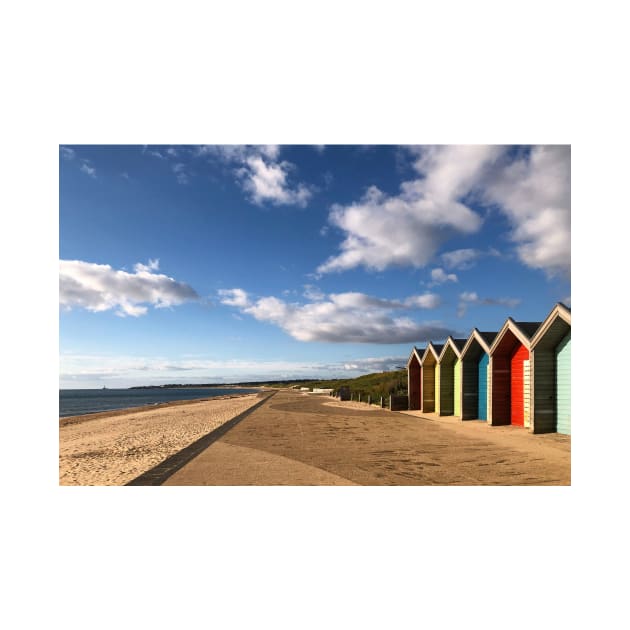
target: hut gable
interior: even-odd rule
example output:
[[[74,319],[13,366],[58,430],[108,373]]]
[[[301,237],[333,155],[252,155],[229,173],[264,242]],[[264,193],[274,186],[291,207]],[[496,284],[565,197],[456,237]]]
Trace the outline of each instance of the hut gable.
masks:
[[[442,362],[444,358],[448,355],[454,356],[456,359],[460,358],[462,349],[463,349],[468,339],[456,339],[450,336],[449,336],[440,353],[439,358],[439,362]]]
[[[461,351],[461,358],[464,359],[471,357],[477,358],[484,353],[489,354],[491,345],[498,333],[496,332],[482,332],[475,328],[474,328]]]
[[[571,327],[571,311],[563,303],[557,303],[542,323],[531,340],[531,348],[533,351],[536,347],[547,348],[555,347],[565,335]]]
[[[529,349],[532,336],[537,331],[542,322],[517,322],[509,316],[504,325],[497,334],[489,350],[489,354],[494,354],[498,349],[505,350],[508,345],[514,346],[518,342]],[[511,335],[507,334],[509,332],[513,333]]]

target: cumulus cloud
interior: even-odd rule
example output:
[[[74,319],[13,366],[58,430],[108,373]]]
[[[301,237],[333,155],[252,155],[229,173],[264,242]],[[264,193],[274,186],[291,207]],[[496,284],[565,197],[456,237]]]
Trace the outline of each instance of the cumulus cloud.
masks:
[[[407,153],[414,156],[414,167],[420,177],[401,184],[399,194],[390,196],[371,185],[360,200],[346,205],[332,205],[328,222],[342,231],[344,236],[339,253],[331,257],[318,267],[319,274],[361,267],[378,271],[394,266],[424,267],[432,261],[439,250],[451,237],[472,235],[482,227],[482,217],[470,207],[494,207],[507,217],[512,227],[510,235],[520,261],[527,266],[545,271],[548,276],[568,275],[570,271],[570,146],[536,146],[516,151],[505,146],[467,146],[407,147]],[[470,248],[444,252],[440,258],[445,269],[468,269],[481,257],[500,254],[495,250],[482,251]]]
[[[484,194],[487,201],[494,203],[506,214],[512,225],[511,239],[517,244],[517,253],[521,261],[527,266],[545,271],[548,276],[569,275],[571,255],[570,230],[570,146],[535,146],[528,152],[509,163],[488,178]]]
[[[480,298],[476,292],[462,292],[459,297],[460,301],[458,305],[457,313],[458,317],[463,317],[467,311],[468,306],[472,305],[491,306],[505,306],[509,308],[513,308],[519,304],[520,304],[521,300],[517,298]]]
[[[312,196],[314,188],[303,183],[293,183],[291,175],[296,169],[294,165],[287,161],[279,161],[280,149],[279,145],[205,145],[197,148],[196,152],[197,156],[208,156],[216,158],[235,167],[234,172],[239,183],[252,202],[258,205],[262,205],[267,202],[277,205],[295,205],[299,207],[305,207]]]
[[[60,306],[69,309],[76,307],[83,308],[93,312],[100,312],[114,309],[117,315],[124,316],[128,315],[137,317],[147,313],[147,303],[157,308],[173,306],[199,297],[192,287],[184,283],[179,282],[163,274],[154,273],[158,270],[159,262],[151,259],[147,265],[139,263],[134,268],[134,273],[114,269],[109,265],[92,263],[75,260],[60,260]]]
[[[279,327],[295,339],[308,342],[315,341],[337,343],[380,343],[385,344],[419,342],[430,339],[441,339],[456,333],[436,321],[418,322],[397,312],[422,308],[435,308],[439,303],[439,297],[432,294],[412,296],[402,300],[387,300],[356,292],[331,294],[322,299],[304,304],[290,303],[273,296],[262,297],[254,300],[242,289],[220,290],[220,301],[224,304],[238,307],[241,311],[260,321],[271,323]]]
[[[502,146],[432,146],[419,149],[414,166],[420,176],[416,179],[402,183],[398,196],[388,196],[375,186],[371,186],[360,201],[345,205],[333,205],[328,221],[346,234],[341,246],[341,253],[330,258],[317,268],[320,273],[346,270],[360,266],[380,271],[391,266],[423,267],[431,260],[443,242],[454,236],[472,234],[480,229],[482,218],[464,203],[464,198],[504,150]]]
[[[431,285],[437,285],[442,284],[448,282],[457,282],[458,280],[457,275],[452,273],[448,274],[441,268],[436,268],[431,271]]]
[[[276,205],[296,205],[304,208],[312,195],[311,190],[305,185],[300,183],[293,189],[288,184],[288,176],[293,166],[285,161],[277,163],[265,159],[260,155],[247,157],[243,167],[239,168],[236,172],[244,190],[249,193],[253,202],[261,206],[266,200]]]

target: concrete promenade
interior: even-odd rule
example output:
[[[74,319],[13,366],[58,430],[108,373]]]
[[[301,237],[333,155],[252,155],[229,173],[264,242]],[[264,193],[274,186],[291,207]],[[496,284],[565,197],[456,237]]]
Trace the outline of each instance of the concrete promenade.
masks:
[[[357,403],[341,402],[327,396],[310,395],[289,390],[281,390],[215,440],[203,451],[165,480],[162,485],[570,485],[570,437],[556,434],[532,435],[520,427],[490,427],[482,422],[457,422],[452,419],[426,418],[417,412],[396,413]]]

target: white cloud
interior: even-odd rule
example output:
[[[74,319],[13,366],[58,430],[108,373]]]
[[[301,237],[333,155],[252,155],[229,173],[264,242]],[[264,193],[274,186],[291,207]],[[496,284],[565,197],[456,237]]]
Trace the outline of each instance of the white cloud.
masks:
[[[570,274],[571,247],[570,238],[570,146],[534,146],[528,154],[516,158],[490,177],[485,188],[485,199],[498,205],[512,223],[512,238],[517,244],[517,253],[521,261],[529,267],[543,270],[550,276]]]
[[[96,178],[96,172],[95,168],[91,167],[87,162],[83,162],[83,163],[80,168],[81,171],[85,173],[91,177]]]
[[[253,203],[261,205],[267,202],[277,205],[295,205],[299,207],[305,207],[312,196],[314,188],[303,183],[291,183],[290,178],[296,167],[288,161],[278,161],[281,148],[277,145],[205,145],[197,148],[196,152],[197,156],[209,156],[217,158],[236,167],[234,171],[241,186]]]
[[[142,263],[138,263],[134,265],[134,270],[138,273],[150,273],[159,269],[159,259],[149,259],[148,264],[146,265]]]
[[[72,148],[60,146],[60,152],[63,158],[68,160],[72,160],[75,156],[75,152]]]
[[[433,309],[438,307],[442,302],[441,298],[437,295],[432,293],[426,293],[419,296],[413,296],[405,300],[405,305],[409,307],[415,307],[427,309]]]
[[[417,322],[408,317],[391,315],[393,311],[410,310],[418,308],[435,308],[440,302],[439,297],[432,294],[409,297],[403,300],[387,300],[356,292],[330,294],[326,298],[304,304],[289,303],[273,296],[263,297],[253,301],[243,289],[230,289],[220,291],[220,300],[223,304],[240,307],[241,312],[251,315],[257,320],[274,324],[297,340],[309,342],[314,341],[338,343],[381,343],[385,344],[419,342],[429,339],[441,339],[455,333],[438,322]]]
[[[530,267],[543,270],[550,276],[570,274],[570,146],[538,146],[512,151],[502,146],[454,146],[408,147],[407,152],[415,156],[414,168],[421,177],[401,184],[399,195],[388,196],[374,186],[369,188],[362,199],[348,205],[333,205],[328,222],[345,232],[339,254],[331,257],[317,268],[320,273],[348,270],[360,266],[379,271],[392,266],[425,267],[440,248],[450,237],[471,235],[480,229],[483,219],[469,207],[473,201],[481,205],[494,206],[507,217],[512,226],[511,237],[516,244],[516,252],[521,262]],[[440,257],[446,269],[468,269],[482,256],[499,255],[496,250],[482,251],[470,248],[446,252]]]
[[[442,243],[454,236],[476,233],[482,225],[481,217],[461,201],[468,194],[485,171],[503,152],[505,148],[494,146],[442,146],[421,148],[414,166],[421,177],[401,184],[401,192],[396,196],[388,196],[375,186],[371,186],[360,201],[347,205],[333,205],[328,221],[342,230],[346,236],[341,245],[341,253],[330,258],[317,269],[321,273],[346,270],[360,266],[381,271],[390,266],[423,267],[431,260]]]
[[[448,282],[458,282],[458,278],[456,274],[448,274],[441,268],[434,268],[431,272],[432,285],[436,285],[441,284]]]
[[[75,307],[84,308],[95,313],[114,309],[117,315],[123,316],[130,315],[135,317],[146,314],[147,310],[146,304],[150,304],[157,308],[173,306],[199,297],[192,287],[184,283],[178,282],[166,275],[153,273],[158,269],[158,260],[150,260],[148,265],[136,264],[134,273],[113,269],[110,265],[98,264],[75,260],[60,260],[60,306],[69,309]]]
[[[467,310],[468,306],[472,305],[483,306],[505,306],[509,308],[513,308],[519,304],[520,304],[521,300],[517,298],[480,298],[476,292],[462,292],[460,295],[460,301],[458,305],[457,314],[458,317],[463,317]]]
[[[312,195],[311,190],[305,185],[300,183],[294,188],[289,187],[287,179],[289,173],[292,168],[291,164],[285,161],[278,163],[266,160],[259,155],[247,157],[244,166],[237,170],[237,174],[245,191],[249,193],[253,202],[262,205],[266,200],[278,205],[296,205],[304,208]]]
[[[219,293],[221,303],[229,306],[242,307],[246,307],[250,305],[248,294],[243,290],[239,288],[233,289],[224,289],[218,290],[218,295]]]

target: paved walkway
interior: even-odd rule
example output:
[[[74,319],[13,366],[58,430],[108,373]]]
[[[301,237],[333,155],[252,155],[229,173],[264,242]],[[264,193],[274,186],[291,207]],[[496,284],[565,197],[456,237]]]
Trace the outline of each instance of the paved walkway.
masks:
[[[418,412],[398,413],[355,403],[343,403],[327,396],[310,395],[289,390],[281,390],[217,439],[207,448],[168,478],[162,485],[570,485],[570,437],[556,434],[534,435],[519,427],[490,427],[480,422],[422,417]]]

